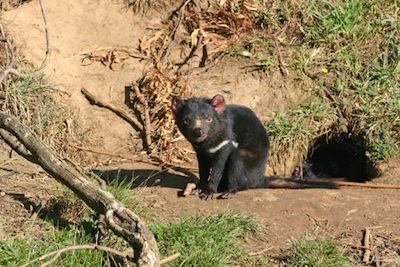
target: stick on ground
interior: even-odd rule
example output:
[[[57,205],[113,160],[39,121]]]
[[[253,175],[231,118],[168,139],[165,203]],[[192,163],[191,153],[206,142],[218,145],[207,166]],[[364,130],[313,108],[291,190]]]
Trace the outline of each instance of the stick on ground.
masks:
[[[54,178],[68,187],[91,208],[96,212],[100,214],[105,214],[107,225],[114,233],[123,238],[131,245],[134,251],[134,258],[137,266],[156,267],[160,265],[158,248],[155,238],[145,223],[141,218],[127,208],[110,193],[91,183],[80,173],[52,149],[37,137],[28,127],[12,116],[0,111],[0,135],[6,142],[10,146],[22,156],[34,163],[39,165]],[[16,138],[7,138],[11,136]]]
[[[131,124],[136,130],[143,131],[143,127],[141,123],[135,118],[130,115],[129,113],[124,110],[120,109],[109,103],[103,101],[97,98],[86,89],[82,87],[81,91],[90,102],[92,104],[97,105],[97,106],[106,108],[114,112],[121,117]]]

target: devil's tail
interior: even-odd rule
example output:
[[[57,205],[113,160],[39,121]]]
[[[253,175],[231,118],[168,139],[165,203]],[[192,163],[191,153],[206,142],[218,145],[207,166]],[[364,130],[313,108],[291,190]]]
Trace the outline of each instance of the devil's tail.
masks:
[[[277,176],[269,176],[259,182],[261,183],[255,186],[258,188],[278,188],[295,189],[318,188],[339,189],[339,185],[337,184],[335,179],[318,179],[306,180],[302,180],[295,178],[284,178]]]

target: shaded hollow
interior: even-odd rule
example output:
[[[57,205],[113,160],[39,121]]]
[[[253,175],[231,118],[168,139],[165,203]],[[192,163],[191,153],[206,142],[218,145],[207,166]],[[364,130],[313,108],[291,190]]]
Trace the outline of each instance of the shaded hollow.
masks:
[[[329,140],[326,135],[322,136],[313,142],[309,151],[307,158],[303,167],[303,177],[307,179],[314,178],[345,178],[347,181],[362,182],[370,180],[378,176],[378,171],[373,166],[366,156],[365,142],[363,137],[351,134],[343,133]]]

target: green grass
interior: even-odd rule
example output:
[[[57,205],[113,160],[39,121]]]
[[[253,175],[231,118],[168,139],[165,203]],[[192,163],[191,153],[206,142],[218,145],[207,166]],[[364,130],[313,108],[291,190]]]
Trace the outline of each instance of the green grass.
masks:
[[[277,154],[283,154],[297,146],[303,156],[307,155],[307,149],[311,142],[328,131],[332,136],[347,133],[362,136],[365,140],[367,157],[374,162],[387,160],[400,154],[400,114],[399,110],[400,100],[400,23],[398,16],[400,1],[396,0],[379,1],[375,0],[346,0],[334,1],[311,0],[301,2],[275,1],[271,4],[258,4],[261,8],[253,13],[254,22],[262,29],[261,34],[278,38],[281,44],[283,57],[291,71],[303,71],[305,75],[315,74],[312,92],[314,99],[311,104],[299,103],[297,107],[279,111],[276,117],[267,126],[272,138],[272,147],[279,147]],[[263,58],[267,58],[268,67],[274,66],[274,71],[279,71],[275,50],[265,49],[261,37],[253,33],[255,42],[246,40],[245,47],[250,43],[258,43],[257,47],[253,47],[252,54],[259,55],[260,64],[263,64]],[[264,38],[264,44],[270,42],[270,38]],[[344,123],[349,127],[336,127]],[[315,110],[319,105],[322,109]]]
[[[20,77],[10,75],[7,83],[4,82],[0,87],[0,109],[16,117],[36,133],[39,137],[53,148],[59,153],[73,159],[80,158],[83,152],[77,152],[68,145],[72,142],[82,142],[83,136],[79,128],[74,111],[70,109],[60,101],[60,96],[63,94],[44,74],[24,65],[25,64],[19,62],[18,70],[24,75]]]
[[[338,5],[325,5],[324,9],[319,6],[313,7],[316,14],[316,22],[307,29],[311,43],[332,47],[331,53],[326,59],[331,71],[336,75],[332,81],[324,81],[323,90],[334,99],[330,104],[341,110],[344,117],[353,127],[353,132],[362,134],[366,138],[368,156],[380,160],[385,160],[399,153],[398,127],[400,126],[399,111],[400,95],[399,82],[400,68],[400,45],[398,41],[400,33],[400,22],[392,19],[399,6],[400,1],[340,1]]]
[[[122,177],[118,174],[107,186],[106,190],[114,195],[116,199],[117,199],[128,208],[132,211],[138,214],[144,214],[146,211],[143,206],[140,205],[140,198],[141,196],[139,192],[132,190],[132,185],[136,179],[126,177]]]
[[[50,130],[50,127],[55,119],[57,118],[58,110],[54,96],[55,89],[44,75],[36,72],[32,69],[22,67],[24,76],[23,78],[14,76],[9,76],[12,78],[8,87],[5,87],[5,100],[2,109],[7,110],[12,114],[20,118],[22,122],[30,126],[34,132],[44,138]]]
[[[254,238],[261,238],[265,232],[265,226],[254,218],[228,212],[222,214],[206,216],[198,215],[186,217],[184,215],[178,223],[158,221],[149,224],[157,239],[162,259],[179,251],[183,255],[179,258],[164,265],[166,266],[227,266],[235,263],[250,264],[254,266],[268,266],[268,257],[258,258],[250,257],[244,246],[245,239]],[[93,217],[87,217],[81,224],[72,224],[61,228],[48,225],[52,232],[45,232],[38,234],[28,234],[9,237],[0,244],[0,266],[17,266],[50,252],[69,246],[93,243],[93,232],[96,222]],[[76,250],[63,253],[53,266],[105,266],[110,266],[110,261],[114,260],[101,251],[85,250]],[[119,251],[125,249],[123,240],[112,235],[104,241],[104,245],[118,246]],[[29,266],[38,266],[51,258],[47,258]],[[115,240],[122,244],[115,244]]]
[[[279,72],[279,61],[273,39],[279,40],[283,60],[291,72],[302,72],[313,79],[314,83],[310,88],[311,94],[308,99],[331,113],[314,116],[314,105],[298,102],[298,106],[279,111],[277,116],[267,126],[271,136],[272,146],[278,149],[277,154],[293,153],[293,147],[304,157],[315,139],[329,132],[331,137],[346,133],[362,137],[365,143],[366,155],[371,162],[385,161],[400,154],[400,78],[400,21],[398,17],[400,0],[349,0],[329,1],[321,0],[299,1],[281,1],[268,2],[255,1],[256,8],[246,11],[256,26],[256,30],[241,36],[241,43],[229,48],[229,57],[242,56],[242,51],[248,51],[252,60],[259,61],[256,65],[271,72]]]
[[[230,212],[226,212],[220,215],[215,214],[209,216],[197,215],[186,217],[184,215],[178,223],[158,221],[151,224],[150,227],[157,239],[161,256],[164,257],[180,252],[182,256],[175,261],[165,264],[165,266],[227,266],[235,263],[246,262],[246,260],[250,260],[245,251],[243,243],[245,239],[262,235],[264,228],[263,224],[251,217],[235,214]]]
[[[329,238],[314,238],[307,237],[297,240],[292,244],[293,248],[293,254],[290,258],[290,266],[297,267],[326,267],[341,266],[339,267],[351,266],[351,261],[345,256],[345,252],[341,249],[335,241]]]
[[[61,229],[53,228],[53,231],[40,234],[39,236],[30,234],[10,237],[4,242],[0,243],[0,266],[18,266],[43,255],[62,248],[78,244],[82,244],[93,243],[91,234],[84,231],[85,230],[74,226],[73,227]],[[103,262],[106,260],[107,256],[101,251],[76,250],[64,253],[52,265],[57,266],[103,266]],[[39,263],[43,263],[51,259],[50,257],[29,266],[39,266]]]
[[[82,200],[77,197],[73,192],[63,185],[60,185],[57,193],[47,203],[40,211],[39,217],[47,224],[46,230],[40,233],[31,232],[28,230],[23,235],[9,236],[1,239],[0,246],[0,266],[16,266],[21,265],[48,253],[52,252],[65,247],[77,245],[90,244],[95,243],[94,234],[98,221],[98,217],[96,213],[86,207]],[[65,252],[51,266],[123,266],[114,264],[119,260],[101,251],[95,250],[73,250]],[[122,202],[136,212],[139,206],[137,199],[138,195],[131,191],[131,182],[118,182],[118,178],[117,181],[108,186],[107,190],[113,193]],[[125,241],[110,232],[108,232],[103,241],[102,245],[111,247],[120,251],[123,251],[129,247]],[[53,258],[49,257],[28,266],[37,266]]]
[[[297,1],[265,1],[265,6],[253,11],[252,18],[261,31],[246,38],[241,47],[232,47],[226,52],[229,56],[242,55],[244,51],[269,71],[279,72],[278,58],[272,36],[279,40],[284,60],[292,71],[308,73],[317,70],[318,75],[314,78],[313,96],[308,103],[298,103],[297,107],[279,111],[267,126],[275,155],[282,155],[287,151],[298,149],[302,155],[306,155],[311,141],[326,133],[339,134],[349,131],[365,139],[367,155],[371,160],[386,160],[400,153],[400,118],[399,114],[400,100],[400,21],[398,17],[400,0],[349,0],[327,1],[315,0]],[[156,221],[150,225],[157,238],[162,258],[180,251],[182,256],[164,266],[224,266],[244,263],[258,265],[266,265],[246,256],[243,241],[264,231],[262,224],[253,218],[227,212],[221,215],[201,216],[182,216],[179,223]],[[67,134],[63,119],[59,119],[59,111],[53,97],[55,90],[43,76],[25,70],[32,75],[27,79],[14,78],[5,92],[5,100],[1,102],[1,108],[19,117],[44,139],[58,138]],[[93,219],[85,217],[87,227],[72,225],[62,228],[54,227],[51,233],[42,233],[40,237],[29,235],[8,237],[0,246],[0,265],[5,266],[19,265],[48,252],[70,245],[92,242],[91,231],[96,223]],[[304,238],[294,242],[290,266],[349,266],[350,262],[334,241],[322,238]],[[75,251],[66,253],[56,262],[55,266],[102,266],[107,258],[101,251]],[[132,181],[117,180],[108,188],[125,205],[137,212],[140,208],[130,187]]]
[[[274,150],[271,152],[273,157],[278,155],[283,151],[294,149],[302,151],[306,155],[310,138],[317,138],[323,133],[329,131],[328,125],[337,120],[336,110],[320,97],[316,97],[311,103],[305,105],[301,105],[297,108],[287,112],[283,110],[278,111],[275,117],[268,123],[268,131],[271,136],[271,140],[274,144]]]

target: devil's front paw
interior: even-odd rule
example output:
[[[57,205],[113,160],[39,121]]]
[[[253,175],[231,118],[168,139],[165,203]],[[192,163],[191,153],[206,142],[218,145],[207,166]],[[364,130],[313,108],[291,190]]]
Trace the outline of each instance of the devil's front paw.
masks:
[[[194,190],[193,188],[190,194],[191,195],[200,195],[202,191],[200,188],[195,188]]]
[[[192,189],[191,193],[189,194],[194,195],[201,195],[203,191],[204,192],[205,191],[207,186],[203,184],[199,183],[201,184],[197,184],[196,188]]]
[[[215,193],[209,190],[207,190],[200,193],[200,198],[203,200],[210,200],[214,198]]]
[[[226,191],[219,196],[218,199],[229,199],[233,197],[234,195],[235,197],[236,191],[234,190],[228,190]]]

